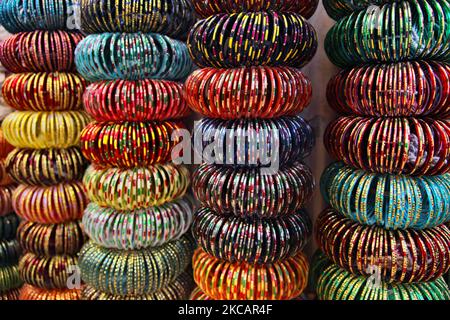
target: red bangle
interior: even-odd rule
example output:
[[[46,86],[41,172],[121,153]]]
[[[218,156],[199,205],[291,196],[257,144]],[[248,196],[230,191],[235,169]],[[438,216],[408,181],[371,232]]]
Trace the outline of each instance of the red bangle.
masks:
[[[286,67],[269,67],[259,66],[245,68],[225,69],[205,68],[194,71],[187,79],[185,85],[185,98],[192,109],[208,117],[226,119],[249,118],[270,118],[301,113],[309,105],[312,95],[312,88],[310,80],[298,69]]]
[[[80,289],[42,289],[25,283],[21,290],[19,300],[37,300],[41,301],[52,300],[81,300],[81,293]]]
[[[21,289],[19,288],[14,288],[16,289],[12,289],[5,292],[0,292],[0,301],[4,301],[9,300],[13,301],[20,300],[19,295],[20,297]]]
[[[183,97],[183,85],[172,81],[146,79],[138,81],[117,80],[96,82],[87,87],[83,98],[86,111],[97,121],[140,121],[159,120],[176,119],[189,115],[190,111]]]
[[[181,123],[167,121],[162,123],[150,122],[124,122],[118,123],[114,122],[92,123],[86,126],[81,135],[81,147],[83,154],[89,161],[101,166],[118,167],[122,168],[143,167],[154,164],[161,163],[165,163],[171,160],[172,152],[173,147],[179,143],[180,139],[172,140],[172,134],[177,130],[185,128]]]
[[[7,173],[5,159],[0,159],[0,188],[4,186],[6,186],[12,183],[13,182],[9,174]]]
[[[14,148],[4,137],[3,132],[0,127],[0,159],[5,159],[12,150],[14,150]]]
[[[12,201],[12,195],[14,190],[13,186],[9,185],[9,186],[0,187],[0,217],[7,215],[13,212]]]

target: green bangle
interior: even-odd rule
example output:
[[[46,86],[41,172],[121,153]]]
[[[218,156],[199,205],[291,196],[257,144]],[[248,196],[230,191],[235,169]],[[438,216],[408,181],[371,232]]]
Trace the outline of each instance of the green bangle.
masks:
[[[22,282],[21,277],[20,279],[18,267],[17,265],[12,265],[14,266],[0,267],[0,293],[2,293],[21,286]]]

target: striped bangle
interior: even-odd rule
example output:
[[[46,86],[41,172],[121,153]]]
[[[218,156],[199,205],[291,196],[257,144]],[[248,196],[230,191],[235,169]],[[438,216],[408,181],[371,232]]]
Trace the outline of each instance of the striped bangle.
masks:
[[[158,207],[151,207],[129,211],[118,211],[112,208],[105,207],[101,207],[94,203],[89,204],[84,213],[83,218],[83,227],[89,238],[99,245],[106,248],[114,248],[122,250],[137,250],[145,248],[161,246],[165,243],[179,238],[188,231],[192,220],[194,203],[188,196],[171,202],[166,203]]]
[[[4,301],[9,300],[13,301],[20,300],[19,298],[21,291],[21,289],[19,288],[15,288],[4,292],[0,292],[0,301]]]
[[[11,265],[13,266],[0,267],[0,293],[11,290],[12,289],[18,288],[22,285],[23,281],[19,275],[18,265]]]
[[[17,264],[19,260],[19,258],[21,254],[21,248],[18,241],[14,239],[15,240],[0,240],[0,268]]]
[[[81,293],[79,289],[43,289],[27,284],[22,287],[20,294],[20,300],[38,300],[42,301],[51,300],[80,300],[81,296]]]
[[[358,11],[370,6],[371,5],[378,5],[378,6],[383,4],[392,2],[392,0],[323,0],[323,4],[328,15],[336,21],[354,12],[354,11]]]
[[[13,213],[4,216],[0,216],[0,239],[5,240],[12,240],[14,239],[16,235],[16,231],[19,224],[19,218]]]
[[[12,196],[15,186],[9,185],[10,186],[6,186],[0,187],[0,217],[5,216],[13,212],[12,201]]]

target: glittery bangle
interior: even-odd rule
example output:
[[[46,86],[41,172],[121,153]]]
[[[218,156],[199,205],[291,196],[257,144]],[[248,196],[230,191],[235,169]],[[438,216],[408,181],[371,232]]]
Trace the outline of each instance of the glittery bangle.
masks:
[[[84,112],[73,111],[55,112],[44,112],[20,111],[9,114],[3,121],[2,127],[5,138],[14,146],[20,148],[42,149],[53,148],[66,148],[78,145],[81,131],[88,124],[90,120]]]
[[[17,265],[12,266],[0,267],[0,293],[2,293],[21,286],[22,282],[21,278],[19,277],[19,273]]]
[[[14,150],[14,148],[5,138],[3,134],[3,131],[0,125],[0,159],[5,159],[12,150]]]
[[[44,31],[38,30],[31,32],[25,32],[14,35],[6,39],[0,43],[0,61],[2,65],[12,73],[37,72],[75,72],[74,52],[77,45],[83,37],[80,33],[59,31]]]
[[[298,13],[306,18],[310,18],[317,8],[319,0],[239,0],[192,0],[193,5],[197,13],[203,18],[220,13],[231,13],[251,11],[257,12],[258,11],[292,12]]]
[[[291,299],[298,296],[304,289],[307,283],[308,267],[306,257],[301,253],[291,258],[273,264],[265,265],[252,265],[244,263],[233,263],[222,261],[211,256],[200,249],[196,249],[193,259],[194,279],[202,291],[214,300],[284,300]]]
[[[163,122],[112,122],[92,123],[87,125],[81,133],[81,149],[85,158],[91,162],[101,166],[128,168],[137,167],[144,167],[158,163],[165,163],[171,160],[173,148],[180,143],[181,138],[172,139],[173,134],[179,130],[185,129],[183,124],[176,122],[167,121]]]
[[[447,13],[450,9],[449,1],[418,0],[420,1],[397,1],[379,6],[370,7],[360,12],[355,12],[339,21],[328,33],[325,39],[325,49],[328,56],[333,63],[341,68],[373,62],[394,62],[406,60],[427,59],[431,60],[450,61],[450,34],[446,26],[450,18]]]
[[[0,301],[5,301],[9,300],[14,301],[19,300],[19,297],[21,290],[22,289],[16,288],[3,292],[0,292]]]
[[[284,166],[276,173],[272,175],[261,174],[259,169],[236,169],[227,167],[203,164],[193,173],[193,189],[197,199],[204,205],[219,213],[227,213],[243,217],[257,216],[262,217],[270,217],[294,214],[311,198],[315,184],[311,170],[301,163],[297,163],[292,166]]]
[[[327,268],[318,280],[317,289],[317,293],[320,300],[450,300],[450,294],[447,286],[442,278],[430,282],[408,283],[387,283],[382,281],[374,286],[373,279],[362,276],[354,275],[336,265],[332,265]]]
[[[30,221],[44,224],[61,223],[77,220],[81,218],[84,210],[88,203],[86,192],[81,182],[75,181],[74,182],[55,185],[47,187],[20,185],[17,187],[13,195],[13,208],[21,218]]]
[[[42,301],[57,300],[80,300],[81,296],[81,293],[79,289],[42,289],[38,287],[32,286],[28,284],[25,284],[22,289],[20,293],[20,300],[38,300]]]
[[[79,148],[75,147],[64,149],[17,149],[10,153],[6,161],[7,171],[14,181],[24,184],[43,186],[51,186],[56,184],[78,180],[82,179],[84,172],[87,166],[87,162],[84,158]]]
[[[79,264],[83,281],[88,285],[107,294],[125,296],[139,296],[146,295],[157,292],[168,285],[181,275],[189,263],[194,248],[194,244],[191,238],[185,236],[180,239],[170,242],[158,248],[150,249],[128,251],[104,248],[90,242],[84,246],[80,253]]]
[[[2,94],[5,101],[8,105],[19,111],[56,111],[79,110],[82,108],[82,98],[86,85],[85,80],[76,74],[54,72],[56,73],[28,73],[14,74],[8,77],[3,84],[2,89]]]
[[[103,247],[108,248],[114,248],[124,250],[136,250],[144,248],[161,246],[165,243],[179,238],[188,231],[192,220],[194,203],[188,196],[174,201],[166,203],[158,207],[151,207],[129,211],[118,211],[114,209],[105,207],[101,207],[94,203],[89,204],[83,215],[83,228],[91,240]]]
[[[119,210],[132,210],[161,205],[169,201],[172,201],[184,195],[187,190],[190,181],[188,169],[184,166],[177,166],[170,164],[163,165],[155,165],[144,168],[123,169],[117,168],[102,169],[97,167],[91,166],[87,169],[84,178],[84,183],[90,200],[101,206],[109,207]]]
[[[255,218],[251,220],[244,218],[229,216],[221,216],[208,208],[204,207],[199,210],[195,213],[192,229],[193,234],[199,245],[206,253],[219,259],[231,262],[242,262],[261,265],[273,263],[296,255],[304,248],[311,233],[312,225],[307,213],[303,211],[284,217],[267,219]]]
[[[364,226],[342,216],[332,209],[327,209],[319,217],[316,224],[316,240],[323,252],[335,263],[354,274],[372,275],[374,269],[378,271],[381,279],[387,282],[401,282],[406,283],[432,281],[446,273],[450,268],[450,228],[444,225],[424,230],[388,230],[378,227]]]
[[[450,65],[445,63],[420,61],[414,61],[391,64],[380,64],[372,66],[366,66],[342,71],[332,78],[328,84],[327,91],[327,96],[330,106],[339,113],[382,117],[389,116],[412,116],[433,115],[438,116],[442,119],[448,118],[450,114]]]
[[[310,80],[298,69],[286,67],[269,67],[260,66],[247,68],[225,69],[205,68],[194,71],[187,79],[185,83],[185,96],[190,108],[208,117],[227,119],[248,118],[271,118],[286,115],[295,115],[301,112],[309,105],[312,95],[312,86]]]
[[[218,14],[198,22],[191,30],[188,40],[188,48],[192,58],[197,65],[201,67],[231,68],[243,66],[270,65],[275,66],[279,65],[290,66],[299,68],[311,60],[317,50],[317,37],[314,29],[301,15],[294,13],[257,12],[252,13]]]
[[[324,144],[331,156],[338,160],[342,160],[348,165],[372,172],[400,174],[423,175],[429,175],[444,174],[450,171],[450,166],[447,165],[450,160],[450,124],[448,120],[442,120],[423,118],[374,118],[352,117],[340,117],[329,125],[324,135]]]
[[[0,239],[5,240],[12,240],[14,239],[16,235],[16,231],[19,224],[19,220],[17,216],[13,213],[4,216],[0,216]]]
[[[15,187],[11,185],[7,186],[0,187],[0,217],[7,215],[13,212],[12,203],[12,197],[13,191]]]
[[[87,239],[81,227],[81,223],[79,221],[69,222],[61,224],[42,224],[24,221],[19,226],[17,233],[17,238],[24,251],[33,253],[39,256],[51,257],[52,256],[65,254],[74,256],[79,252],[84,243]]]
[[[249,121],[244,119],[232,120],[225,120],[205,118],[197,122],[194,128],[194,139],[201,138],[202,149],[196,143],[194,151],[199,156],[204,156],[210,145],[214,143],[214,163],[230,165],[237,167],[277,167],[293,163],[307,157],[311,152],[315,142],[313,129],[302,117],[285,117],[274,119],[256,119]],[[205,162],[212,163],[209,160]]]
[[[140,121],[177,119],[189,115],[190,111],[183,96],[183,86],[177,82],[161,80],[144,79],[139,81],[128,81],[124,80],[104,81],[94,83],[87,87],[83,99],[86,110],[96,121]]]
[[[105,34],[90,35],[81,41],[75,52],[75,60],[78,72],[87,80],[92,81],[123,79],[124,80],[160,79],[171,80],[179,80],[183,79],[191,72],[193,65],[188,53],[187,47],[183,42],[175,40],[163,35],[136,33],[132,34],[120,33],[103,33]],[[107,51],[115,53],[108,55],[103,54]]]
[[[405,229],[409,228],[424,229],[438,226],[450,220],[450,175],[414,177],[386,174],[373,174],[346,166],[339,162],[329,166],[322,175],[321,184],[321,192],[326,202],[335,209],[347,217],[362,224],[381,226],[386,229]]]
[[[145,0],[121,1],[113,0],[81,0],[81,26],[84,32],[89,33],[116,32],[132,33],[139,32],[147,32],[167,34],[176,38],[184,38],[186,34],[186,30],[189,30],[195,21],[195,13],[189,0],[176,0],[178,1],[166,0],[151,1]]]
[[[395,2],[391,0],[323,0],[323,4],[328,15],[336,21],[354,12],[354,11],[358,11],[363,9],[372,5],[381,5],[386,3]]]
[[[19,262],[19,271],[21,279],[28,284],[44,289],[63,289],[67,288],[69,277],[71,276],[72,268],[77,265],[77,258],[75,257],[65,255],[61,255],[49,257],[45,257],[37,256],[29,252],[22,256]]]
[[[90,286],[86,286],[82,289],[81,298],[83,300],[108,300],[106,301],[114,300],[169,300],[187,300],[192,289],[193,283],[191,276],[186,273],[183,273],[171,283],[164,287],[154,293],[149,294],[140,296],[121,296],[113,295],[99,291]]]
[[[17,264],[21,253],[21,249],[18,241],[14,239],[15,240],[0,240],[0,268],[2,267],[11,266]]]

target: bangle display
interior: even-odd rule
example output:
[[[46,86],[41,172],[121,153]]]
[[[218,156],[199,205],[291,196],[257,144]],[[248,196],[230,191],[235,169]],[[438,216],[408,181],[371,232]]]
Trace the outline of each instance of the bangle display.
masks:
[[[172,139],[174,133],[182,129],[186,130],[183,124],[176,122],[166,121],[164,122],[105,122],[88,124],[81,133],[81,149],[85,158],[91,162],[101,166],[128,168],[137,167],[143,167],[159,163],[165,163],[171,160],[173,148],[181,142],[181,138]]]
[[[340,117],[328,126],[324,135],[324,145],[331,156],[338,160],[342,160],[348,165],[372,172],[385,173],[419,175],[431,175],[444,174],[450,172],[450,166],[447,165],[450,160],[450,126],[448,120],[443,120],[423,118],[374,118],[352,117]]]
[[[394,282],[406,283],[432,281],[449,271],[450,267],[450,228],[444,225],[424,230],[388,230],[378,227],[364,226],[342,216],[332,209],[327,209],[319,217],[316,226],[316,240],[323,252],[335,263],[354,274],[372,275],[374,267],[382,280],[389,283]]]
[[[44,289],[63,289],[67,288],[69,277],[71,276],[72,268],[77,265],[77,258],[75,257],[65,255],[61,255],[49,257],[41,257],[27,251],[21,258],[19,262],[19,271],[21,279],[28,284]]]
[[[28,73],[14,74],[7,77],[2,86],[2,94],[5,101],[8,105],[19,111],[57,111],[80,110],[82,107],[82,98],[86,85],[85,80],[76,74],[68,73],[55,72],[53,73]]]
[[[113,208],[117,210],[132,210],[161,205],[167,202],[172,201],[184,195],[186,192],[190,182],[189,175],[189,170],[184,166],[177,166],[170,164],[161,165],[157,164],[148,167],[127,169],[115,168],[103,169],[99,167],[91,166],[87,168],[84,178],[84,184],[86,188],[89,199],[101,206]]]
[[[412,1],[404,0],[386,4],[379,7],[370,7],[360,12],[355,12],[339,21],[328,33],[325,39],[325,51],[332,62],[336,65],[343,68],[366,63],[394,62],[406,60],[425,59],[445,61],[450,61],[450,34],[446,27],[450,23],[449,18],[450,2],[446,0],[441,1],[429,0]]]
[[[265,265],[252,265],[244,263],[232,263],[220,260],[209,255],[200,249],[196,249],[193,259],[194,280],[203,292],[214,300],[288,300],[297,297],[304,289],[307,283],[308,265],[306,258],[302,253],[282,261],[273,264]]]
[[[163,35],[138,33],[131,34],[121,33],[105,33],[90,35],[83,39],[77,47],[75,54],[75,60],[78,72],[88,81],[113,80],[119,79],[128,80],[156,79],[175,80],[180,80],[185,78],[191,72],[193,65],[188,53],[185,43],[175,40]],[[108,55],[103,55],[104,51],[114,52],[114,54]]]
[[[413,177],[408,176],[385,174],[375,174],[352,168],[338,162],[329,166],[322,175],[321,184],[321,192],[326,202],[337,211],[349,218],[362,224],[380,226],[386,229],[406,229],[410,228],[423,229],[435,227],[450,221],[450,175]]]
[[[41,224],[33,222],[23,221],[19,226],[17,233],[17,238],[24,251],[33,253],[39,256],[51,257],[57,255],[65,255],[63,254],[74,256],[78,253],[84,243],[87,239],[82,229],[81,224],[79,221],[68,222],[60,224]]]
[[[206,1],[202,0],[191,0],[196,11],[201,17],[205,18],[212,15],[220,13],[231,13],[251,11],[257,12],[258,11],[292,12],[298,13],[306,18],[310,18],[317,8],[319,0],[239,0],[210,0]]]
[[[148,32],[164,34],[177,38],[185,38],[186,34],[186,30],[189,30],[195,21],[195,14],[191,3],[187,0],[179,0],[175,1],[167,0],[149,1],[143,0],[125,1],[119,2],[115,0],[81,0],[81,10],[80,14],[81,18],[81,27],[84,32],[89,33],[117,32],[130,33],[143,32],[148,33]]]
[[[14,150],[14,148],[5,138],[3,134],[3,131],[0,125],[0,159],[5,159],[12,150]]]
[[[363,9],[372,5],[376,5],[378,6],[387,3],[394,2],[391,0],[323,0],[323,4],[328,15],[336,21],[354,12],[354,11],[358,11]]]
[[[131,251],[127,250],[119,250],[104,248],[90,242],[83,247],[80,253],[79,264],[83,281],[88,285],[107,294],[125,296],[141,296],[157,292],[168,285],[181,275],[189,263],[194,248],[194,244],[191,238],[185,236],[180,239],[170,242],[158,248]]]
[[[82,300],[108,300],[106,301],[114,300],[169,300],[184,300],[188,299],[190,293],[193,285],[192,279],[190,275],[186,273],[182,273],[176,280],[164,287],[154,293],[152,293],[140,296],[121,296],[113,295],[103,292],[99,291],[92,287],[88,286],[84,286],[82,290],[81,297]]]
[[[74,53],[77,44],[84,38],[80,33],[74,32],[37,30],[30,32],[22,32],[11,36],[0,43],[0,61],[2,65],[12,73],[37,72],[75,72]]]
[[[146,79],[138,81],[130,81],[117,79],[112,81],[102,81],[94,83],[88,86],[84,94],[84,106],[89,114],[97,121],[149,121],[153,120],[160,121],[171,119],[176,119],[188,116],[190,111],[183,96],[183,86],[176,82],[171,81]]]
[[[373,285],[373,279],[362,276],[354,275],[343,269],[335,265],[330,265],[323,273],[318,280],[317,289],[318,298],[321,300],[450,300],[450,294],[447,286],[441,277],[434,281],[414,283],[387,283],[383,281],[376,285]]]
[[[195,213],[192,228],[193,234],[199,245],[206,253],[219,259],[231,262],[244,262],[249,264],[264,265],[287,259],[296,255],[303,249],[307,242],[311,232],[312,224],[308,214],[304,211],[284,217],[267,219],[255,218],[251,220],[245,218],[229,216],[222,216],[208,208],[204,207]]]
[[[200,151],[196,143],[194,151],[199,157],[203,157],[212,143],[214,146],[214,154],[206,154],[206,157],[214,157],[210,160],[208,159],[204,162],[231,165],[238,167],[273,167],[293,163],[307,157],[311,152],[315,142],[313,129],[302,117],[285,117],[274,119],[259,119],[247,120],[243,119],[233,120],[225,120],[204,118],[195,123],[194,130],[194,138],[196,142],[199,136],[202,143]]]
[[[199,167],[193,175],[193,190],[198,200],[204,205],[221,214],[231,214],[242,217],[258,216],[263,218],[295,214],[311,198],[315,185],[314,178],[310,169],[301,163],[295,163],[294,165],[282,167],[273,175],[262,175],[259,169],[235,169],[231,167],[226,167],[204,164]]]
[[[11,290],[12,289],[19,288],[23,282],[22,281],[19,275],[19,271],[17,265],[12,266],[0,267],[0,293]]]
[[[73,147],[62,149],[17,149],[10,153],[6,161],[7,171],[14,181],[22,184],[42,186],[51,186],[56,184],[70,182],[82,179],[87,163],[78,147]]]
[[[20,294],[20,300],[38,300],[42,301],[57,300],[80,300],[81,296],[81,293],[79,289],[42,289],[38,287],[32,286],[26,283],[22,288]]]
[[[78,181],[55,185],[46,187],[36,186],[19,185],[16,189],[13,195],[13,207],[15,212],[22,218],[28,221],[45,224],[60,223],[77,220],[81,218],[84,210],[88,203],[88,198],[84,187],[82,183]]]
[[[2,216],[0,216],[0,239],[5,240],[11,240],[15,239],[16,233],[17,228],[19,224],[19,218],[13,213],[10,214]]]
[[[381,117],[390,116],[421,116],[425,115],[438,116],[443,119],[448,118],[450,114],[450,65],[445,63],[420,61],[413,61],[390,64],[380,64],[372,66],[366,66],[342,71],[332,78],[328,84],[327,91],[327,99],[330,106],[338,113]]]
[[[12,196],[15,186],[10,185],[8,186],[0,187],[0,217],[5,216],[13,212],[12,201]]]
[[[245,66],[268,65],[275,66],[280,65],[296,67],[300,68],[312,59],[317,49],[317,36],[314,29],[301,15],[293,13],[257,12],[243,12],[230,14],[218,14],[197,22],[191,30],[187,43],[192,58],[197,65],[201,67],[230,68]]]
[[[21,248],[18,241],[14,239],[15,240],[0,240],[0,268],[14,265],[18,263],[21,252]]]
[[[205,68],[194,71],[187,79],[185,83],[185,98],[191,108],[207,117],[227,119],[250,118],[272,118],[287,115],[295,115],[301,112],[309,105],[312,95],[312,88],[311,81],[298,69],[286,67],[272,67],[259,66],[255,67],[228,69]]]
[[[192,220],[194,203],[188,196],[171,202],[166,203],[158,207],[151,207],[133,210],[134,211],[118,211],[112,208],[105,207],[101,207],[94,203],[90,203],[87,207],[83,215],[83,227],[90,239],[99,245],[106,248],[114,248],[122,250],[137,250],[145,248],[161,246],[165,243],[179,238],[188,231]]]
[[[19,296],[21,292],[21,289],[19,288],[15,288],[4,292],[0,292],[0,301],[6,301],[8,300],[15,301],[19,300]]]
[[[18,111],[10,114],[3,120],[2,127],[5,138],[14,146],[18,148],[44,149],[51,148],[66,148],[78,145],[81,131],[90,121],[89,117],[83,112],[79,111],[44,112]]]
[[[2,0],[0,4],[0,23],[9,33],[16,33],[25,31],[30,32],[34,31],[38,29],[43,30],[64,30],[69,29],[72,27],[69,22],[72,18],[70,8],[74,8],[76,4],[76,0],[46,0],[46,2],[31,0]]]

